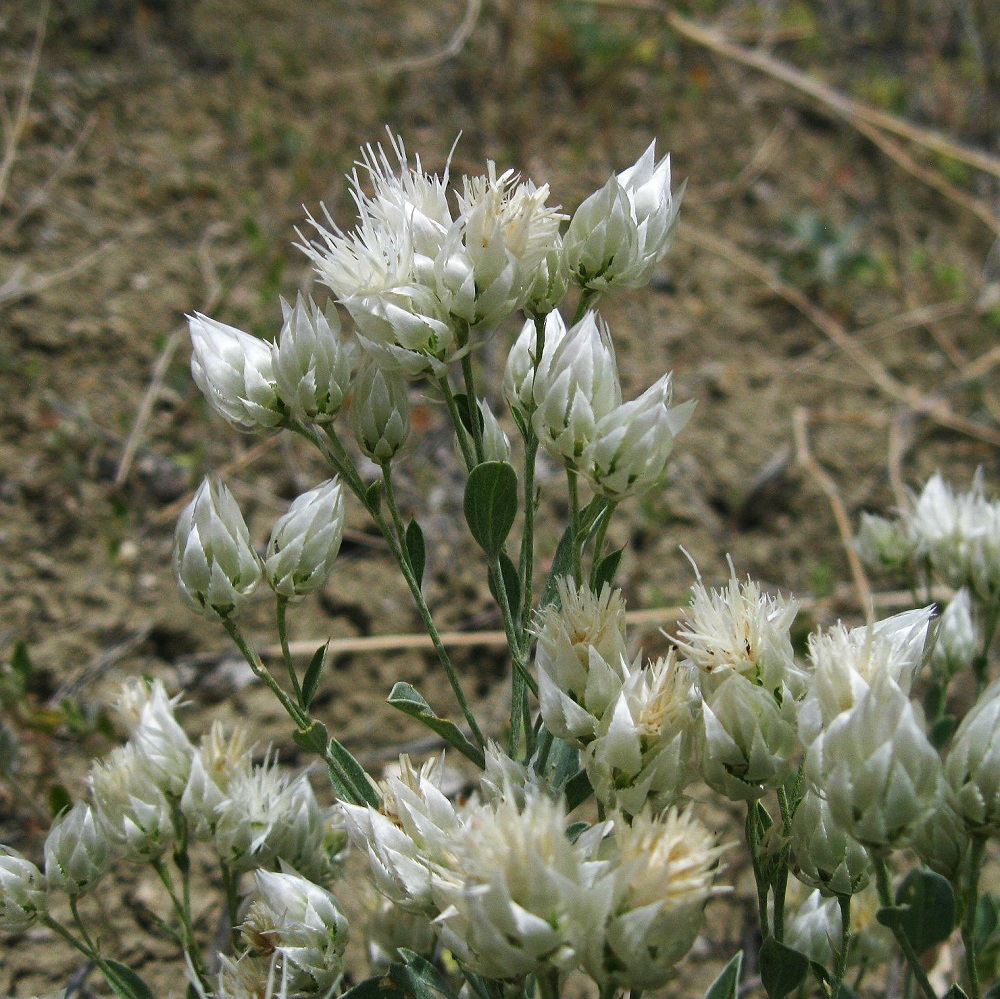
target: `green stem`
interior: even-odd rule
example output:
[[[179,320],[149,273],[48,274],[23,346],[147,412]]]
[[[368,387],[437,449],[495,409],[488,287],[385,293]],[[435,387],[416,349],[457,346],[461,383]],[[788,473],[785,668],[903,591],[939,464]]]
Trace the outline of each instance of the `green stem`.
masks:
[[[978,958],[976,945],[975,926],[978,905],[980,873],[985,853],[986,839],[979,836],[972,836],[968,864],[968,877],[963,901],[962,938],[964,943],[969,991],[969,999],[980,999],[981,991],[978,970]]]
[[[834,984],[831,991],[832,999],[839,999],[840,990],[846,974],[851,933],[851,905],[852,897],[848,895],[837,895],[842,921],[841,944],[837,953]]]
[[[278,594],[276,604],[276,622],[283,659],[298,703],[302,704],[302,696],[301,687],[293,663],[289,647],[286,614],[288,598]]]
[[[239,874],[232,871],[231,867],[224,861],[220,861],[220,865],[225,897],[227,919],[230,930],[230,946],[235,950],[239,942],[237,930],[239,915]]]
[[[601,512],[599,521],[595,536],[591,573],[591,583],[592,589],[596,579],[596,572],[603,556],[603,551],[610,522],[617,504],[610,500]]]
[[[446,374],[438,378],[438,385],[441,391],[454,426],[456,435],[467,471],[471,470],[477,463],[475,450],[461,417],[458,405]]]
[[[528,644],[527,638],[533,601],[534,548],[534,523],[536,508],[535,485],[535,470],[539,442],[529,422],[524,441],[524,519],[519,563],[519,574],[521,590],[520,626],[524,637],[523,646]]]
[[[559,999],[560,994],[559,973],[556,968],[546,967],[538,972],[536,977],[539,999]]]
[[[152,858],[150,864],[159,877],[170,899],[181,927],[181,938],[184,951],[189,957],[195,970],[204,985],[208,980],[208,970],[197,942],[189,910],[178,896],[169,870],[160,858]]]
[[[922,991],[927,999],[937,999],[936,994],[907,936],[900,926],[894,924],[892,931],[905,956],[907,963]],[[882,907],[895,908],[895,902],[893,898],[888,870],[885,858],[873,851],[872,855],[876,876],[878,894]]]
[[[572,569],[574,582],[577,587],[581,585],[583,577],[582,569],[580,512],[578,482],[578,475],[575,469],[567,468],[567,477],[570,511],[570,520]]]
[[[755,821],[754,814],[755,802],[748,802],[744,833],[752,864],[755,881],[757,895],[758,915],[762,939],[767,939],[770,933],[767,909],[767,899],[769,886],[761,868],[758,855],[759,838],[756,833],[754,826]]]
[[[474,738],[481,748],[485,746],[485,739],[465,696],[457,673],[443,644],[430,610],[425,601],[418,581],[413,570],[405,544],[405,530],[396,500],[389,465],[382,467],[385,496],[396,533],[389,531],[387,525],[383,530],[416,604],[425,628],[430,636],[440,662],[445,671],[453,691]]]
[[[593,289],[584,289],[578,302],[576,310],[570,325],[574,325],[581,320],[589,309],[595,306],[600,297],[600,292]]]
[[[774,936],[779,943],[783,942],[785,901],[788,875],[788,861],[789,847],[782,847],[782,862],[779,867],[773,887],[774,895]],[[782,833],[787,845],[790,835],[792,815],[785,786],[780,786],[777,790],[777,794],[782,821]]]
[[[54,931],[73,947],[99,966],[103,964],[100,955],[88,945],[77,938],[59,922],[48,914],[40,918],[41,923]],[[73,907],[73,900],[71,895],[71,910]],[[78,923],[82,930],[82,925]]]
[[[476,462],[481,463],[484,459],[482,428],[480,423],[474,373],[470,351],[466,348],[461,358],[461,367],[463,375],[469,417],[472,427],[473,444]],[[467,348],[469,339],[469,330],[459,331],[458,343],[463,347]]]

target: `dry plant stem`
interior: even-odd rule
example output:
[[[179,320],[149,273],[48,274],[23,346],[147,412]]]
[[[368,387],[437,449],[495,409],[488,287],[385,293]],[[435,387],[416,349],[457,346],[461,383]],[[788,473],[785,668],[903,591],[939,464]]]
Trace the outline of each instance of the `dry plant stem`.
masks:
[[[905,957],[909,968],[927,999],[939,999],[907,936],[900,926],[894,925],[891,929]],[[895,908],[886,860],[884,856],[873,851],[872,856],[876,877],[878,894],[881,905],[886,908]]]
[[[1000,159],[987,153],[963,145],[941,134],[915,125],[905,120],[850,98],[815,78],[759,50],[751,50],[727,40],[722,34],[658,5],[671,28],[688,40],[773,77],[810,96],[855,126],[860,122],[894,134],[940,154],[1000,178]]]
[[[968,865],[968,879],[963,901],[964,907],[961,931],[965,952],[965,957],[970,999],[980,999],[981,991],[977,963],[977,955],[975,927],[979,896],[979,882],[987,840],[983,837],[974,834],[971,838]]]
[[[857,342],[837,320],[814,303],[798,289],[782,279],[770,268],[731,242],[706,231],[681,222],[678,234],[693,243],[719,255],[752,274],[779,296],[801,313],[835,345],[865,372],[883,393],[939,424],[995,446],[1000,446],[1000,432],[956,414],[941,398],[926,395],[895,378]]]
[[[852,543],[853,535],[849,517],[833,480],[812,454],[808,438],[808,412],[800,407],[794,411],[793,420],[797,461],[813,478],[827,497],[832,510],[848,561],[861,609],[869,617],[873,616],[874,610],[871,588],[860,559]]]
[[[389,465],[385,464],[382,469],[385,495],[395,530],[395,536],[379,517],[379,525],[387,539],[416,604],[425,628],[433,643],[453,691],[474,738],[481,749],[485,745],[485,739],[465,696],[457,673],[441,640],[430,610],[423,597],[420,585],[414,573],[405,544],[405,529],[397,505]]]

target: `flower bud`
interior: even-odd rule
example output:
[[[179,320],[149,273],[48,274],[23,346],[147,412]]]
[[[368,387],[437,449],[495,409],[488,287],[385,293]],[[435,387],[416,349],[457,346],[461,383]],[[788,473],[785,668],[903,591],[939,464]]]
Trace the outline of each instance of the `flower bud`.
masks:
[[[828,806],[823,798],[811,791],[807,791],[795,812],[791,826],[791,844],[797,864],[796,875],[803,883],[820,891],[825,895],[853,895],[862,890],[869,882],[872,870],[871,859],[866,849],[833,822]]]
[[[946,759],[944,771],[948,788],[949,802],[965,823],[971,833],[981,836],[992,836],[1000,832],[1000,680],[994,680],[961,722],[956,732]]]
[[[954,810],[947,800],[947,792],[944,791],[914,830],[912,838],[912,846],[923,864],[950,881],[955,885],[959,884],[963,874],[970,841],[968,830],[963,820]]]
[[[584,201],[573,216],[564,239],[564,250],[570,272],[581,287],[598,291],[624,287],[638,288],[648,283],[656,265],[667,252],[681,197],[673,198],[670,191],[670,156],[655,161],[655,140],[635,164],[609,180],[607,184]]]
[[[826,797],[832,818],[844,831],[872,850],[881,851],[903,845],[936,799],[941,772],[940,758],[926,737],[919,711],[886,673],[878,675],[853,708],[835,717],[821,739],[814,741],[806,756],[805,774],[811,788]]]
[[[873,569],[887,571],[904,571],[912,566],[916,545],[903,522],[866,513],[862,513],[860,526],[854,546],[865,565]]]
[[[72,896],[77,896],[92,889],[109,867],[112,857],[109,841],[105,830],[88,804],[78,800],[72,808],[57,819],[49,831],[44,847],[46,880],[49,886],[63,891]]]
[[[240,612],[260,582],[262,573],[260,561],[250,542],[249,531],[234,497],[223,483],[206,479],[179,518],[175,534],[174,566],[181,593],[187,603],[200,613],[225,618]]]
[[[355,383],[350,413],[352,428],[362,452],[378,465],[387,465],[403,446],[410,432],[409,407],[406,384],[400,374],[369,363],[361,369]]]
[[[253,430],[269,429],[278,426],[285,419],[285,411],[277,395],[270,344],[240,330],[199,314],[188,317],[192,345],[192,374],[197,385],[212,407],[226,420],[239,428]]]
[[[342,337],[339,317],[332,305],[324,315],[310,298],[304,298],[300,293],[293,308],[285,300],[281,300],[284,323],[278,341],[272,348],[273,369],[278,393],[282,401],[295,416],[321,423],[330,422],[341,409],[349,391],[352,366],[358,351],[356,342]]]
[[[798,905],[792,906],[785,923],[785,943],[821,966],[828,967],[834,963],[837,948],[842,937],[842,913],[835,897],[826,897],[817,889],[808,893]]]
[[[972,604],[969,590],[963,588],[951,599],[942,614],[938,624],[936,639],[931,658],[931,663],[949,677],[970,668],[979,646],[979,640],[972,612]]]
[[[173,711],[176,700],[168,697],[162,682],[156,680],[148,690],[148,698],[141,710],[138,722],[132,734],[131,741],[143,763],[143,771],[159,790],[171,797],[180,798],[188,781],[194,749],[184,731],[176,720]]]
[[[257,870],[253,874],[253,900],[241,928],[244,937],[258,953],[279,955],[291,990],[311,995],[325,995],[331,991],[342,975],[349,926],[334,896],[321,887],[291,871],[279,873]]]
[[[528,417],[535,409],[533,390],[536,368],[544,361],[547,368],[551,363],[551,356],[557,345],[566,335],[567,329],[560,313],[554,310],[545,315],[540,353],[537,327],[534,320],[527,320],[508,356],[503,379],[503,392],[512,410]]]
[[[560,340],[549,358],[544,353],[533,382],[533,397],[536,408],[533,417],[533,426],[541,444],[569,468],[585,468],[582,458],[585,449],[596,437],[598,423],[621,404],[621,392],[614,351],[607,326],[591,311]]]
[[[577,590],[569,580],[562,578],[557,581],[559,602],[542,609],[537,624],[536,666],[538,671],[540,710],[548,731],[580,748],[594,737],[598,721],[620,692],[627,673],[624,609],[622,593],[606,584],[598,596],[585,585]]]
[[[790,770],[790,759],[797,747],[794,703],[790,696],[783,696],[780,703],[770,691],[755,684],[740,672],[729,672],[714,690],[706,692],[696,752],[705,782],[716,791],[735,801],[752,801],[783,782]]]
[[[558,308],[565,298],[568,290],[570,276],[563,249],[563,240],[557,234],[552,244],[538,259],[529,275],[524,310],[529,317],[546,316]]]
[[[0,932],[19,934],[29,929],[39,917],[47,912],[45,881],[39,869],[32,863],[10,848],[0,845]]]
[[[268,544],[264,564],[264,573],[275,592],[287,599],[319,590],[330,575],[342,541],[344,517],[344,498],[338,479],[329,479],[295,499],[288,510],[275,525]]]
[[[510,441],[492,410],[485,400],[479,400],[478,405],[482,420],[482,433],[484,457],[483,461],[492,462],[510,462],[511,448]]]
[[[580,464],[584,473],[598,491],[614,501],[641,494],[662,483],[675,437],[686,424],[695,406],[693,401],[671,408],[672,395],[671,374],[666,374],[636,400],[624,402],[597,422],[593,441],[585,448]]]

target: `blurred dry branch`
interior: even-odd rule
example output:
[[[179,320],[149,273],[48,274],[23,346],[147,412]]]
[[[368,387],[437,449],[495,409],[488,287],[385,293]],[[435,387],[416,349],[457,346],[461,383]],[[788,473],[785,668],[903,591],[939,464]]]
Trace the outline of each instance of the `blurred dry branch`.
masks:
[[[866,372],[876,386],[889,397],[941,425],[995,446],[1000,446],[1000,430],[969,419],[957,413],[939,396],[926,394],[896,378],[851,335],[841,323],[765,264],[730,241],[682,221],[677,232],[681,238],[721,256],[754,276],[803,315],[847,356]]]

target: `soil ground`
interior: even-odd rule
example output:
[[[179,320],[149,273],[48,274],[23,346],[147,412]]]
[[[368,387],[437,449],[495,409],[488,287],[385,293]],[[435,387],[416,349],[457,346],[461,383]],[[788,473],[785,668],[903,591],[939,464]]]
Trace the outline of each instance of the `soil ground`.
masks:
[[[51,6],[16,151],[10,144],[23,82],[29,78],[40,10],[35,0],[9,0],[0,13],[0,83],[10,114],[3,130],[10,155],[0,166],[0,582],[5,657],[23,640],[34,665],[27,700],[5,705],[10,747],[0,790],[0,841],[37,857],[56,785],[81,796],[89,758],[113,744],[99,718],[117,680],[145,673],[187,690],[186,725],[197,736],[216,719],[245,722],[290,765],[305,765],[279,709],[237,661],[222,632],[181,605],[170,568],[173,522],[202,475],[224,473],[260,543],[290,499],[327,474],[301,441],[240,436],[211,413],[192,384],[183,315],[195,309],[270,338],[280,326],[279,294],[290,297],[313,280],[294,231],[323,203],[345,228],[354,218],[344,178],[363,144],[383,139],[386,124],[434,171],[442,169],[457,136],[452,173],[480,173],[487,157],[545,184],[569,211],[655,139],[687,184],[678,239],[650,288],[600,303],[615,338],[626,398],[672,369],[677,398],[699,400],[663,493],[624,504],[610,539],[626,548],[618,580],[633,611],[678,606],[694,578],[682,544],[711,584],[725,579],[729,554],[738,572],[809,600],[808,622],[860,617],[836,520],[816,474],[797,462],[792,418],[805,421],[814,457],[832,478],[852,524],[863,509],[885,511],[938,467],[962,487],[979,465],[996,485],[1000,404],[990,364],[975,366],[998,339],[996,228],[914,176],[821,103],[678,36],[654,3],[453,2],[240,3],[236,0],[64,0]],[[988,81],[949,5],[928,3],[899,36],[874,5],[856,7],[850,32],[830,4],[775,3],[773,24],[753,4],[702,4],[693,15],[887,112],[996,154]],[[403,505],[423,518],[429,553],[427,596],[444,629],[495,629],[498,621],[461,519],[456,459],[444,441],[442,418],[414,386],[417,434],[402,475]],[[422,734],[383,704],[391,683],[404,678],[446,712],[450,694],[430,653],[405,651],[335,656],[315,707],[332,732],[374,768]],[[373,531],[355,508],[338,570],[320,597],[294,608],[293,640],[419,632],[419,620]],[[164,995],[180,995],[179,964],[148,914],[160,904],[151,881],[124,873],[94,905],[108,941]],[[80,961],[40,930],[3,946],[0,995],[29,996],[65,988]],[[719,912],[675,994],[709,978],[744,938],[740,891]],[[499,727],[507,660],[486,644],[456,653],[476,703]],[[910,145],[917,166],[982,206],[997,204],[996,177]],[[795,289],[862,352],[860,363],[790,301]],[[565,514],[555,469],[542,467],[546,522]],[[258,600],[245,626],[263,645],[273,641],[270,603]],[[655,624],[634,633],[650,655],[667,647]],[[497,371],[514,330],[502,330],[486,360]],[[205,893],[206,926],[216,896]]]

